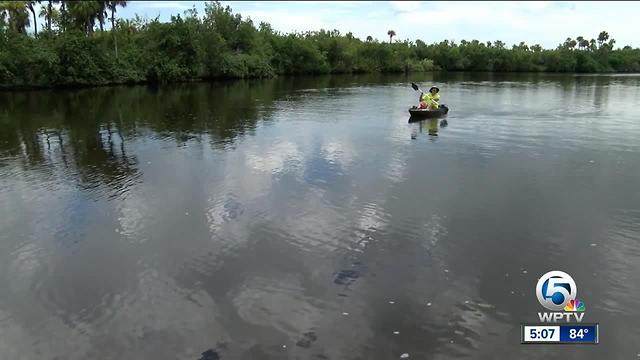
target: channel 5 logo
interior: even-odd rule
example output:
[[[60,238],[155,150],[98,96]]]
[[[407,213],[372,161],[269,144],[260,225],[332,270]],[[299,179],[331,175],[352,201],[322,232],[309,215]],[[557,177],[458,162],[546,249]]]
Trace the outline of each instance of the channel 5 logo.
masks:
[[[552,312],[537,313],[541,322],[556,322],[563,319],[569,323],[573,317],[577,322],[581,322],[584,315],[585,307],[584,303],[576,298],[577,292],[577,287],[573,278],[567,273],[560,271],[550,271],[543,275],[538,281],[536,288],[536,295],[541,305]]]

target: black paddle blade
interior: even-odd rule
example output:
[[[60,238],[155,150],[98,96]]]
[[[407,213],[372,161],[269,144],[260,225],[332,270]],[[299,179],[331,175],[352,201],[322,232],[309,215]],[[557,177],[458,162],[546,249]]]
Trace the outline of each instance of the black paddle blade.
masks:
[[[419,89],[419,88],[416,84],[412,82],[411,85],[414,90],[418,91]]]

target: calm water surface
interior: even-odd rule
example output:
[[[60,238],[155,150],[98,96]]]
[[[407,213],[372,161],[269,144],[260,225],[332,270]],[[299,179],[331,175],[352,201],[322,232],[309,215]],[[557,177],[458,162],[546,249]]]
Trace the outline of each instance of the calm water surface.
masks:
[[[637,359],[640,349],[640,76],[456,75],[325,77],[170,86],[158,89],[142,87],[60,91],[0,93],[0,359],[397,359],[406,352],[413,359]],[[599,346],[520,346],[520,322],[537,322],[537,311],[543,311],[534,294],[537,279],[550,269],[569,272],[577,282],[578,296],[586,305],[585,321],[602,324]],[[436,122],[408,123],[407,108],[418,101],[410,82],[441,85],[443,102],[451,107],[446,128]]]

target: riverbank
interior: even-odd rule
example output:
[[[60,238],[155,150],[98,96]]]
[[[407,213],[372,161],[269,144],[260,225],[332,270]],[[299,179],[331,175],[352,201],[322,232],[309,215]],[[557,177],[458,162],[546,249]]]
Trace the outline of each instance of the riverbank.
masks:
[[[420,41],[380,41],[369,36],[364,41],[350,34],[324,30],[284,34],[273,30],[269,24],[261,23],[256,28],[252,21],[217,3],[208,3],[202,16],[193,11],[171,18],[170,22],[149,21],[138,18],[114,21],[114,28],[108,31],[94,31],[92,27],[77,26],[81,19],[73,20],[74,12],[67,13],[67,21],[40,32],[37,36],[0,24],[0,89],[60,88],[130,84],[153,84],[204,81],[215,79],[268,78],[286,75],[374,73],[408,73],[440,71],[589,73],[640,72],[640,50],[628,46],[614,49],[615,40],[603,31],[594,39],[577,42],[569,38],[555,49],[544,49],[539,45],[518,44],[509,48],[501,41],[486,42],[462,40],[459,44],[448,40],[430,44]]]
[[[294,75],[288,74],[278,75],[274,75],[270,77],[239,77],[235,78],[231,77],[202,78],[184,79],[178,79],[171,82],[154,82],[146,80],[122,82],[115,82],[95,84],[65,84],[59,85],[55,84],[41,85],[34,85],[0,86],[0,92],[24,91],[47,90],[75,90],[106,87],[128,87],[143,86],[160,87],[174,85],[179,85],[203,83],[217,84],[247,80],[251,81],[266,80],[272,80],[294,78],[318,78],[330,76],[391,76],[404,75],[408,77],[423,77],[424,74],[447,73],[443,71],[434,71],[430,72],[411,72],[407,73],[399,72],[354,73],[348,74],[340,73],[318,74],[302,74]]]
[[[567,76],[582,78],[636,77],[640,77],[640,73],[574,73],[570,74],[564,73],[538,72],[470,72],[460,71],[454,72],[438,71],[430,72],[394,73],[387,72],[383,73],[325,74],[278,75],[268,78],[208,78],[180,80],[170,83],[154,83],[145,81],[122,83],[67,85],[0,87],[0,94],[36,91],[63,91],[86,90],[101,88],[110,89],[144,87],[163,89],[168,87],[185,86],[192,84],[208,84],[212,86],[239,83],[258,83],[262,81],[296,81],[308,84],[322,84],[317,86],[346,86],[345,79],[352,79],[359,82],[364,81],[378,82],[387,79],[404,79],[409,88],[411,82],[417,82],[425,84],[447,82],[453,79],[457,81],[501,81],[515,78],[521,81],[530,81],[534,82],[548,80],[556,78],[567,78]]]

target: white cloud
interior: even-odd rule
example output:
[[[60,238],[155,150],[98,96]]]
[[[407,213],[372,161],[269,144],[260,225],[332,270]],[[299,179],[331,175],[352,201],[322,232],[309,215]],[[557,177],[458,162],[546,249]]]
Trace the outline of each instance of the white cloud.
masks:
[[[288,167],[284,165],[292,165],[291,162],[301,162],[303,157],[296,144],[288,141],[285,141],[275,144],[269,149],[255,147],[252,151],[247,153],[246,158],[247,167],[252,169],[257,172],[262,172],[274,174],[277,174],[283,171]]]
[[[296,7],[316,7],[320,6],[326,8],[338,6],[339,7],[356,7],[364,4],[360,1],[300,1],[294,3],[290,1],[270,1],[268,2],[259,2],[251,3],[251,6],[260,7],[278,6],[282,6],[286,7],[292,5]],[[224,4],[229,5],[233,8],[237,6],[245,5],[248,3],[244,1],[225,1]]]
[[[337,7],[335,3],[315,2],[311,4],[294,3],[264,3],[259,8],[239,3],[238,11],[260,21],[267,21],[278,31],[299,31],[325,29],[337,29],[344,33],[350,31],[363,40],[367,34],[384,41],[388,29],[395,29],[398,39],[421,39],[429,43],[441,41],[445,39],[490,41],[501,40],[509,45],[523,41],[532,44],[538,43],[546,47],[555,47],[567,37],[584,36],[588,38],[596,37],[600,31],[607,30],[620,47],[629,44],[640,47],[640,39],[628,30],[634,28],[635,16],[640,8],[640,3],[622,2],[593,3],[537,1],[525,2],[397,2],[352,3],[347,6]]]
[[[421,5],[421,1],[393,1],[392,0],[391,5],[397,12],[410,12],[415,11],[419,9]]]
[[[250,17],[255,24],[259,24],[261,22],[268,22],[276,30],[284,32],[288,32],[312,30],[318,30],[321,28],[329,28],[329,23],[311,14],[296,14],[282,10],[252,10],[240,12],[245,17]]]
[[[293,2],[284,1],[258,2],[231,1],[222,3],[232,7],[234,11],[252,19],[256,25],[262,21],[270,23],[275,30],[285,32],[327,29],[339,29],[342,33],[351,32],[361,40],[370,35],[382,41],[389,39],[386,34],[389,29],[395,30],[397,39],[422,40],[428,43],[439,42],[445,39],[490,41],[502,40],[509,46],[521,41],[553,48],[569,37],[583,36],[587,38],[596,38],[599,32],[605,30],[617,40],[616,46],[630,45],[640,48],[640,39],[633,31],[640,8],[640,2],[564,2],[542,1],[510,2],[441,2],[405,1],[375,2],[343,1],[315,1]],[[131,18],[137,13],[144,17],[160,16],[160,21],[168,21],[174,15],[196,6],[201,14],[204,7],[204,2],[174,1],[131,1],[127,7],[117,11],[120,17]],[[39,29],[44,25],[44,19],[39,18]]]
[[[522,5],[525,8],[536,11],[541,11],[548,7],[550,5],[550,1],[529,1],[525,2],[521,2],[516,4]],[[515,4],[517,3],[512,3]]]
[[[193,5],[193,3],[186,2],[182,1],[138,1],[134,3],[139,6],[144,8],[163,9],[168,9],[185,10],[190,9]]]

